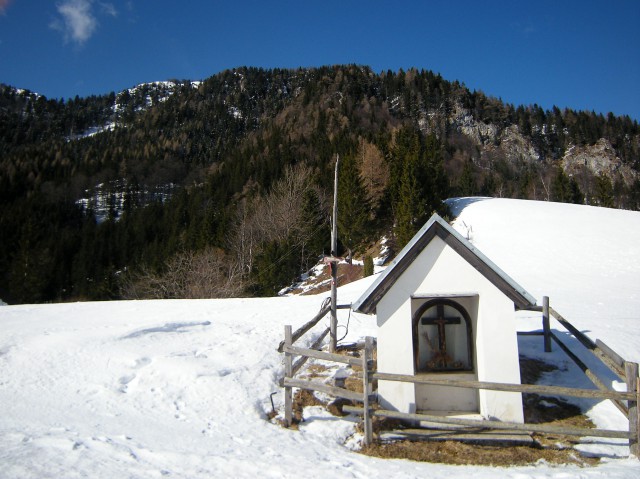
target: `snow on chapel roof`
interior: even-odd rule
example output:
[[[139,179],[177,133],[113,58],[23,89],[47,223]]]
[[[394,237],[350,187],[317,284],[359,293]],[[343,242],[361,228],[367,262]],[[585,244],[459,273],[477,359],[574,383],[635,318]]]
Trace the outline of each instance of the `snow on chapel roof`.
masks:
[[[536,305],[536,299],[456,231],[442,218],[435,213],[402,250],[389,266],[352,306],[353,311],[370,314],[374,312],[379,301],[413,261],[436,236],[440,238],[514,302],[517,307],[523,309]]]

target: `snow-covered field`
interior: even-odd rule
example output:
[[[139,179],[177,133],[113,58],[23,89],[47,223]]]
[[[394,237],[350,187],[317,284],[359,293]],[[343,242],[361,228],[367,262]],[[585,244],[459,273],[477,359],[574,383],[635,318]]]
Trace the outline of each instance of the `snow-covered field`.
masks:
[[[557,203],[503,199],[463,199],[449,200],[453,213],[460,213],[453,226],[464,236],[469,236],[473,244],[538,299],[538,304],[542,305],[542,296],[549,296],[551,306],[578,328],[593,339],[600,339],[627,360],[640,362],[640,212]]]
[[[276,408],[281,408],[284,396],[277,384],[283,370],[282,358],[276,351],[285,324],[301,325],[316,313],[327,294],[260,299],[145,301],[8,306],[0,306],[0,478],[304,477],[405,478],[431,477],[518,478],[640,478],[640,460],[608,458],[599,467],[553,466],[543,463],[525,467],[502,468],[453,466],[371,458],[357,454],[343,445],[354,432],[355,419],[338,419],[317,408],[307,409],[299,431],[286,430],[267,421],[272,395]],[[475,245],[535,296],[550,295],[552,306],[591,336],[601,338],[628,359],[640,360],[637,344],[640,337],[639,297],[635,290],[640,284],[640,213],[510,200],[486,200],[467,204],[455,227],[469,232]],[[603,404],[584,405],[602,427],[623,428],[620,412]],[[374,318],[351,313],[347,342],[375,333]],[[339,303],[353,302],[374,279],[367,278],[340,288]],[[540,355],[538,343],[528,340],[521,344],[527,355]],[[539,325],[539,318],[526,313],[521,320],[525,329]],[[592,445],[610,450],[612,454],[626,454],[624,446]],[[567,362],[555,351],[552,360],[562,366]],[[341,309],[339,323],[346,324],[349,312]],[[570,368],[562,377],[580,381]]]

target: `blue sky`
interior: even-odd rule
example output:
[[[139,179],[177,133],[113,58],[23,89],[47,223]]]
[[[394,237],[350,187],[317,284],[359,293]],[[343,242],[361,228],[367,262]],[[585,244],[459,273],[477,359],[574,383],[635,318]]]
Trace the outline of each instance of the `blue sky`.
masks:
[[[248,1],[82,0],[0,0],[0,82],[54,97],[74,97],[118,91],[143,82],[171,79],[204,79],[220,71],[238,66],[291,67],[352,63],[371,66],[375,72],[414,67],[433,70],[449,80],[459,80],[468,87],[519,105],[536,103],[547,109],[555,106],[627,115],[640,121],[640,0],[577,1],[569,0],[543,1],[366,1],[346,0]]]

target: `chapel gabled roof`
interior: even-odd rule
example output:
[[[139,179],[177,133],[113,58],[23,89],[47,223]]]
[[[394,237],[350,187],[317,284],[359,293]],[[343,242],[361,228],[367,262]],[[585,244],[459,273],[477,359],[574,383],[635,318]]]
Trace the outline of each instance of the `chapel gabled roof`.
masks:
[[[536,299],[456,231],[442,218],[435,213],[402,250],[389,266],[383,271],[377,279],[351,307],[355,311],[370,314],[375,312],[377,304],[414,260],[436,236],[440,238],[509,298],[513,301],[516,307],[520,309],[526,309],[535,306]]]

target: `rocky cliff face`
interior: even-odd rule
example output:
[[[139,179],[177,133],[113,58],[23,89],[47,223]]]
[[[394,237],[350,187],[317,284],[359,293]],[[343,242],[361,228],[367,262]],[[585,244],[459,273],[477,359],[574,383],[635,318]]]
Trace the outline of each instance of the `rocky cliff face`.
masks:
[[[496,141],[498,134],[498,128],[494,125],[485,123],[481,121],[477,121],[470,111],[464,108],[460,104],[456,104],[455,108],[449,119],[449,123],[454,129],[463,134],[472,140],[478,145],[487,145]]]
[[[616,150],[607,139],[601,138],[593,145],[577,146],[573,145],[566,149],[562,158],[556,160],[544,157],[533,144],[531,138],[522,134],[518,125],[513,124],[501,129],[495,125],[476,120],[470,111],[457,104],[453,112],[448,116],[449,127],[469,138],[477,147],[482,157],[499,155],[512,163],[535,163],[544,162],[545,166],[557,166],[562,168],[568,176],[589,174],[594,176],[607,175],[611,180],[622,179],[625,185],[630,185],[639,178],[638,172],[622,161]],[[543,131],[539,133],[544,137],[547,133]]]
[[[560,165],[569,176],[576,175],[585,170],[587,170],[597,176],[604,174],[610,178],[616,178],[620,176],[626,185],[630,184],[638,177],[637,172],[622,162],[616,151],[608,140],[602,138],[593,145],[577,146],[572,146],[566,150],[564,157],[560,160]]]

